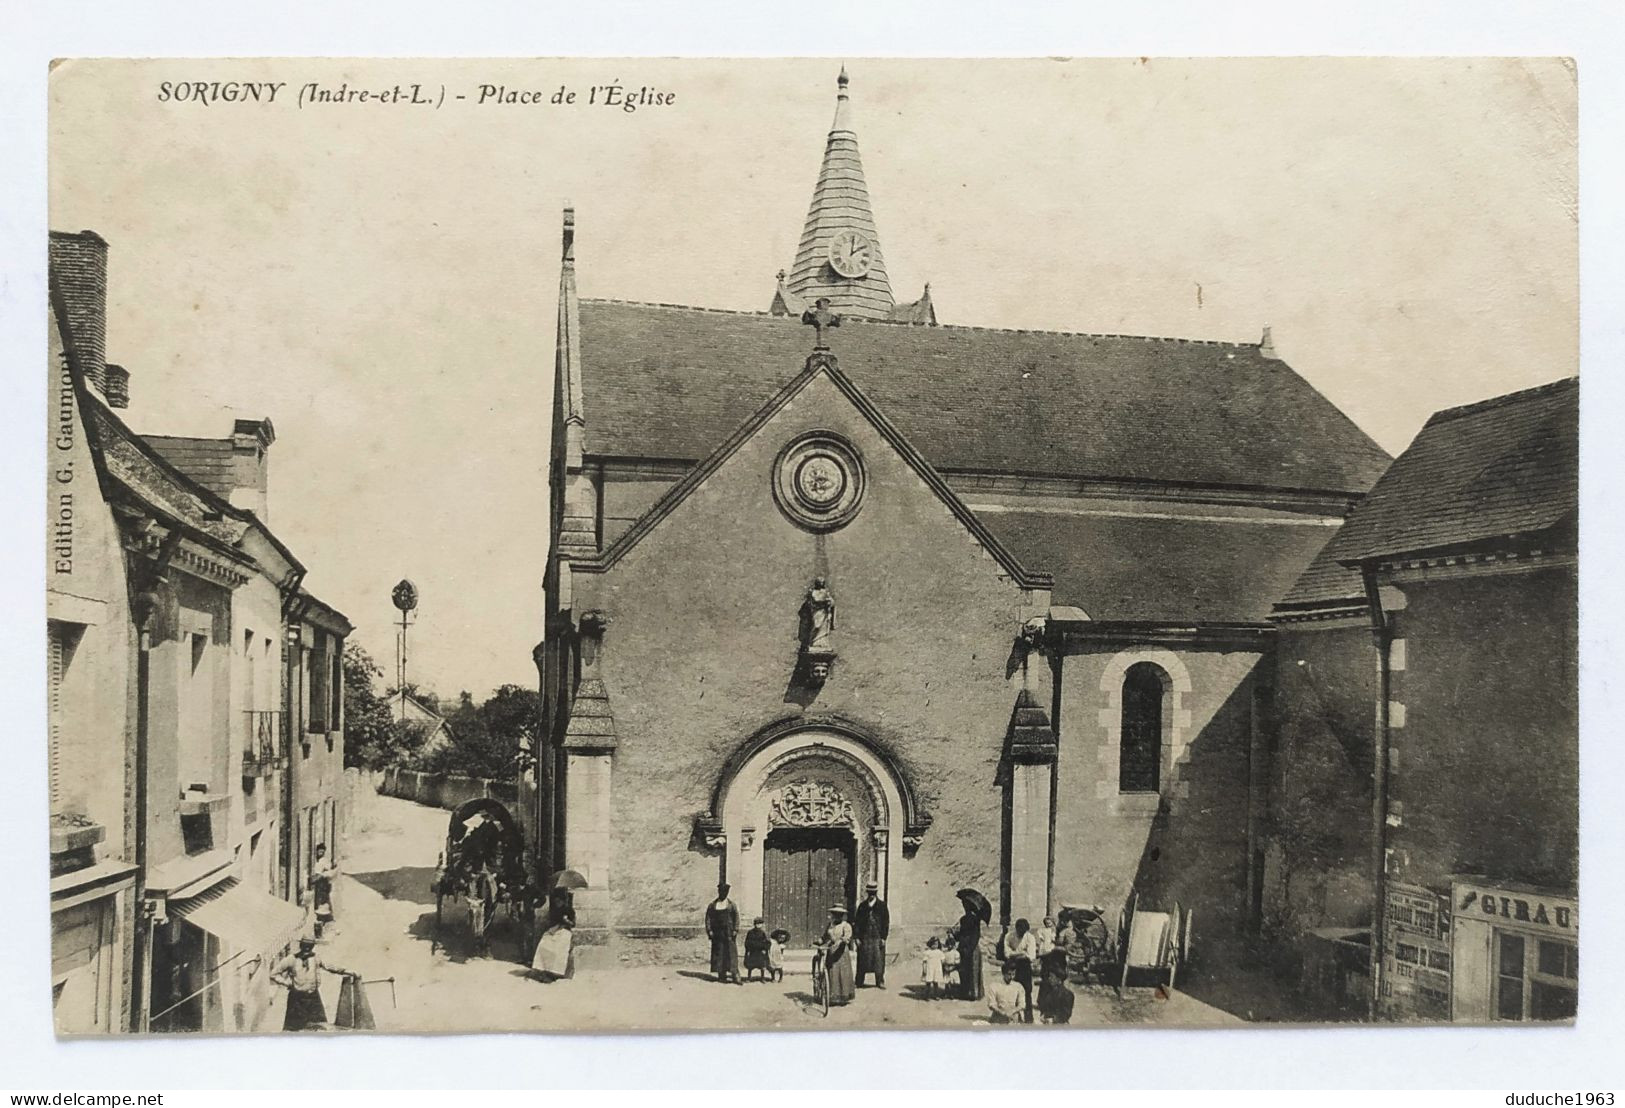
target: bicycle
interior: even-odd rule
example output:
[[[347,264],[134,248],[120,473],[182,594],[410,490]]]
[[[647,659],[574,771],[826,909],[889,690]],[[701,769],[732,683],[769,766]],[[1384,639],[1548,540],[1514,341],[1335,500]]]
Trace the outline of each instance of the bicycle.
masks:
[[[825,952],[821,947],[814,951],[811,967],[812,984],[814,1003],[820,1010],[822,1016],[827,1018],[830,1002],[830,984],[829,973],[825,958]]]

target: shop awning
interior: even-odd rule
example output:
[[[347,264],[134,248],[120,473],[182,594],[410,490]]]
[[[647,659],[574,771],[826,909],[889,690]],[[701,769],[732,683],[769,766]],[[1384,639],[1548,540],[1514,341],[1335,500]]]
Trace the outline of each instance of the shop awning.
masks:
[[[273,955],[299,935],[305,924],[305,911],[259,890],[243,885],[233,877],[197,896],[169,902],[169,911],[172,916],[182,919],[222,939],[225,943],[251,955]]]

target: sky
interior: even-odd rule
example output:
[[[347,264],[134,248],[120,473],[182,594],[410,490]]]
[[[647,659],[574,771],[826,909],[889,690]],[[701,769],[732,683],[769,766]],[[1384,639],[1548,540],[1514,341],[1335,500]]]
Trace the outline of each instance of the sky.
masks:
[[[639,61],[70,61],[52,72],[48,154],[51,227],[98,231],[110,244],[108,358],[132,370],[130,424],[141,433],[226,436],[235,417],[272,418],[270,524],[309,568],[308,588],[346,613],[387,673],[393,664],[391,585],[409,576],[422,595],[412,650],[413,678],[443,694],[536,682],[529,652],[541,634],[548,442],[561,206],[575,203],[580,294],[762,311],[795,250],[834,107],[835,61]],[[1255,341],[1267,322],[1282,357],[1393,454],[1402,450],[1432,411],[1568,376],[1578,368],[1576,97],[1573,73],[1557,60],[1152,60],[848,61],[855,122],[884,255],[898,299],[913,299],[927,280],[942,323]],[[286,81],[274,104],[162,100],[163,82]],[[308,81],[329,90],[419,85],[438,105],[292,102]],[[630,111],[585,102],[590,87],[615,84],[676,94],[673,103]],[[481,84],[541,94],[541,104],[477,103]],[[561,86],[578,93],[571,106],[547,102]]]

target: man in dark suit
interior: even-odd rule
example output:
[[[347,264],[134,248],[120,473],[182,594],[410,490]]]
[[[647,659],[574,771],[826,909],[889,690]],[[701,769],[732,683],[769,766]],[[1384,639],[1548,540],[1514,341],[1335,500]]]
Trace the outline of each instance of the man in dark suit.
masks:
[[[889,933],[889,912],[885,903],[878,898],[878,884],[871,882],[866,885],[864,900],[859,902],[853,917],[853,928],[857,946],[857,960],[856,981],[858,987],[863,987],[866,976],[872,973],[875,978],[875,985],[884,989],[886,954],[886,943]]]

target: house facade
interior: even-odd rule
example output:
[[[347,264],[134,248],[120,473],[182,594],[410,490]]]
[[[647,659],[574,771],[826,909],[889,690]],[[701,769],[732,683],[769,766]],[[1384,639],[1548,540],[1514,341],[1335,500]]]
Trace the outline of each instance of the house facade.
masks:
[[[1577,621],[1578,381],[1570,379],[1435,414],[1276,610],[1281,765],[1294,806],[1321,809],[1322,834],[1307,820],[1281,825],[1273,843],[1275,910],[1292,936],[1336,931],[1365,945],[1367,970],[1309,984],[1365,1000],[1372,1014],[1388,1019],[1481,1022],[1570,1019],[1576,1014],[1578,962],[1578,666]]]
[[[49,633],[53,802],[53,930],[57,1028],[62,1035],[138,1031],[249,1031],[264,1026],[279,995],[269,981],[273,963],[308,920],[287,875],[291,804],[299,783],[289,759],[283,645],[304,626],[289,614],[312,606],[300,586],[306,569],[268,528],[264,455],[274,437],[269,421],[239,421],[229,440],[188,440],[137,435],[118,414],[129,403],[130,374],[105,360],[107,244],[92,232],[50,236],[54,474],[65,490],[52,497]],[[322,648],[330,653],[349,626],[328,608]]]

